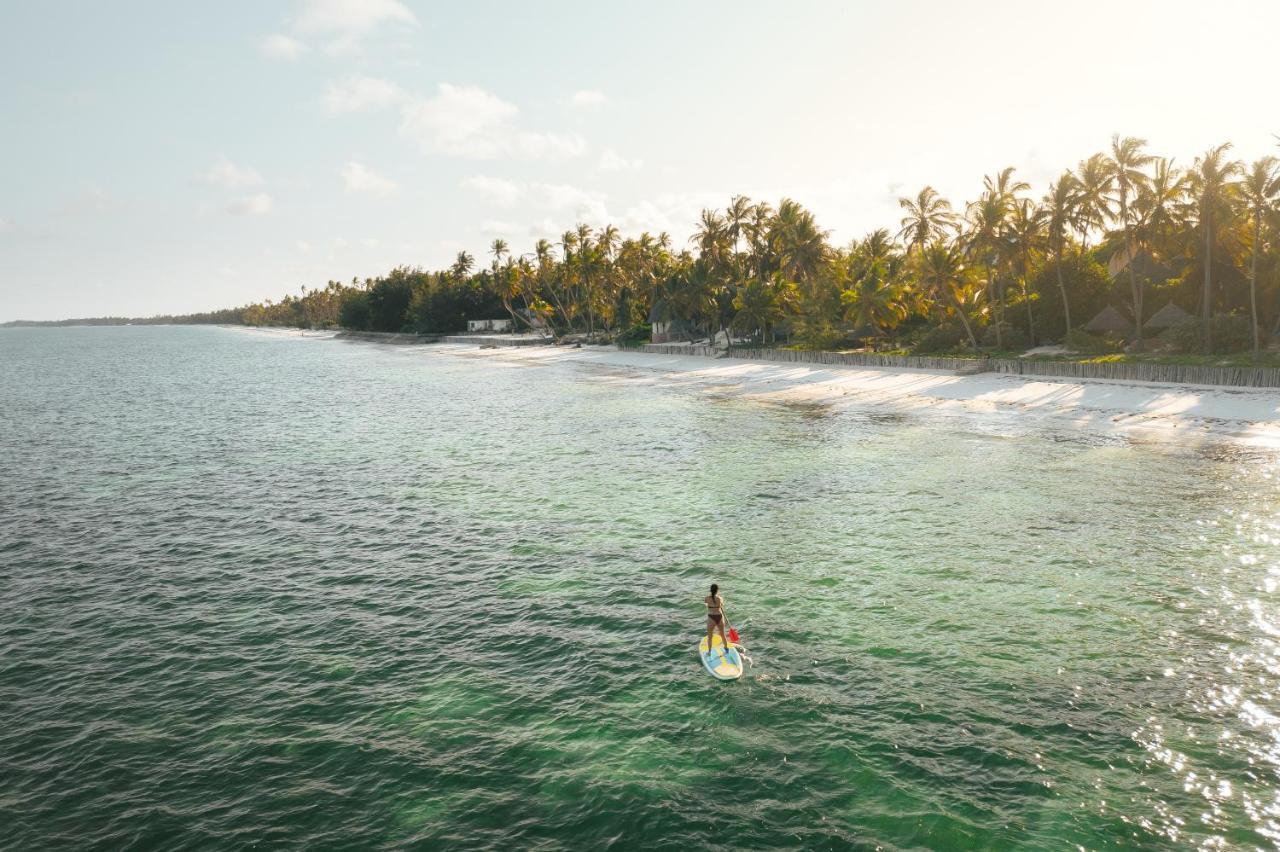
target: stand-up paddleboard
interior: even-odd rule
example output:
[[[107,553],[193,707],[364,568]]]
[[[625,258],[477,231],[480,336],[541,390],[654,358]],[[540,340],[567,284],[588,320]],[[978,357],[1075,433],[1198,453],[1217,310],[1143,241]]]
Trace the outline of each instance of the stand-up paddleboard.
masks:
[[[717,634],[712,637],[712,643],[709,649],[706,635],[702,637],[699,647],[699,654],[708,672],[714,677],[721,680],[734,680],[740,678],[743,673],[743,661],[737,649],[731,646],[726,648],[721,637]]]

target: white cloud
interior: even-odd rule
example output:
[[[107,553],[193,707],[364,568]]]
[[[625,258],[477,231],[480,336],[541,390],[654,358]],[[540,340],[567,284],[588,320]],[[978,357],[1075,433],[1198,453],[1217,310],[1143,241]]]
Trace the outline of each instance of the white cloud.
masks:
[[[358,51],[361,41],[375,34],[387,25],[413,27],[418,23],[416,16],[399,0],[305,0],[293,24],[297,32],[324,40],[326,49],[331,53],[349,53]]]
[[[570,101],[574,106],[583,107],[595,107],[604,105],[609,101],[608,97],[602,92],[598,90],[578,90],[571,96]]]
[[[520,185],[504,179],[482,175],[478,175],[462,180],[463,187],[474,190],[499,207],[513,207],[524,195],[524,190]]]
[[[490,159],[510,155],[526,159],[563,159],[582,155],[586,150],[586,142],[576,134],[566,135],[518,130],[513,124],[520,111],[516,106],[481,88],[474,86],[457,86],[441,83],[435,96],[407,102],[402,109],[401,133],[417,141],[424,151],[477,159]]]
[[[237,216],[253,216],[264,215],[272,209],[273,203],[272,197],[266,193],[257,193],[252,195],[233,199],[226,207],[227,212]]]
[[[417,101],[406,106],[403,113],[402,132],[415,139],[425,148],[453,155],[480,158],[491,158],[503,152],[508,144],[508,135],[504,129],[505,125],[519,113],[517,107],[478,87],[472,86],[457,86],[441,83],[434,97]]]
[[[383,79],[364,76],[353,76],[338,82],[330,82],[325,90],[324,101],[327,111],[334,114],[368,111],[386,108],[400,102],[405,95],[395,83]]]
[[[605,221],[608,217],[603,194],[598,192],[585,190],[566,184],[533,184],[530,190],[535,204],[544,209],[556,212],[572,212],[576,218],[597,222]]]
[[[361,245],[368,248],[373,248],[380,245],[380,241],[376,238],[371,237],[361,238]]]
[[[235,189],[251,187],[262,183],[262,176],[255,169],[238,166],[223,156],[208,169],[197,176],[201,181],[214,185]]]
[[[270,58],[287,61],[297,60],[307,49],[306,45],[294,38],[281,34],[273,34],[261,40],[259,44],[259,49],[262,54]]]
[[[669,214],[652,201],[646,200],[628,208],[623,215],[623,226],[629,231],[646,231],[654,235],[665,231],[669,233],[673,230],[673,223]]]
[[[527,159],[567,159],[580,156],[586,152],[587,146],[585,140],[577,134],[566,135],[541,132],[516,132],[512,138],[512,147],[515,153]]]
[[[341,174],[345,187],[349,192],[364,193],[379,196],[384,196],[393,192],[397,188],[395,183],[359,162],[351,161],[343,167]]]
[[[499,207],[510,208],[523,204],[536,211],[553,213],[578,221],[602,223],[608,220],[608,214],[605,195],[597,191],[583,189],[569,184],[531,183],[518,183],[499,178],[480,175],[465,179],[462,183],[464,187],[474,190]],[[572,223],[566,221],[565,226]]]
[[[662,231],[668,232],[676,246],[684,245],[696,224],[701,210],[708,207],[723,207],[727,194],[701,192],[664,194],[652,199],[646,199],[626,209],[617,224],[624,233],[647,231],[655,236]],[[762,193],[751,197],[763,198]]]
[[[485,220],[480,227],[480,231],[486,235],[499,236],[514,236],[523,235],[530,231],[529,227],[516,223],[498,220]]]
[[[618,171],[638,169],[644,164],[640,159],[631,160],[624,157],[612,148],[607,148],[602,151],[597,163],[597,168],[602,171]]]

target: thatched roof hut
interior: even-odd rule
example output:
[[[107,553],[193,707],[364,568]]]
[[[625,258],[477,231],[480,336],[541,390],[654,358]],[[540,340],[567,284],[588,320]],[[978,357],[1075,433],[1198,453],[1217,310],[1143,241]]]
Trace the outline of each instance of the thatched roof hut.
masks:
[[[854,339],[868,339],[877,338],[885,336],[883,332],[871,323],[865,323],[848,332],[848,337]]]
[[[1155,259],[1151,253],[1143,249],[1135,247],[1127,248],[1123,246],[1113,253],[1108,262],[1108,275],[1114,280],[1132,266],[1135,275],[1153,281],[1166,281],[1173,275],[1170,268]]]
[[[1144,329],[1155,330],[1162,330],[1177,326],[1194,319],[1189,313],[1172,302],[1155,313],[1144,325]]]
[[[1113,306],[1107,306],[1085,326],[1085,330],[1092,333],[1125,333],[1133,329],[1133,323]]]

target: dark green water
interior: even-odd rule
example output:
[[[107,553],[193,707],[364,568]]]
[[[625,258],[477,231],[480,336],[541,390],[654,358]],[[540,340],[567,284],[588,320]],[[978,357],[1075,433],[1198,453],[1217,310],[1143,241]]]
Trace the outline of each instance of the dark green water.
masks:
[[[431,351],[200,328],[0,329],[0,843],[18,848],[452,847],[457,848],[996,848],[1269,847],[1280,835],[1280,756],[1276,459],[1232,446],[1158,447],[1006,419],[764,406],[645,374],[577,365],[511,366]],[[702,672],[695,655],[705,583],[718,579],[756,664],[741,682],[720,685]]]

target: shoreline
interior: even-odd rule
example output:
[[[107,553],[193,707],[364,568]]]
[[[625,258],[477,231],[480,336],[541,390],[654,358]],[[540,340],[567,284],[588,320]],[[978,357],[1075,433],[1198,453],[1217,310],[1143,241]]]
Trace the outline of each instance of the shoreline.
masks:
[[[610,347],[490,349],[444,342],[422,350],[435,356],[487,360],[507,367],[570,364],[602,368],[617,374],[611,380],[621,383],[670,384],[715,396],[846,409],[876,407],[905,411],[937,411],[971,415],[1016,414],[1071,427],[1136,434],[1185,442],[1193,436],[1216,437],[1263,447],[1280,448],[1280,389],[1146,383],[1122,380],[1019,376],[995,373],[958,375],[951,371],[895,367],[856,367],[626,351]]]

